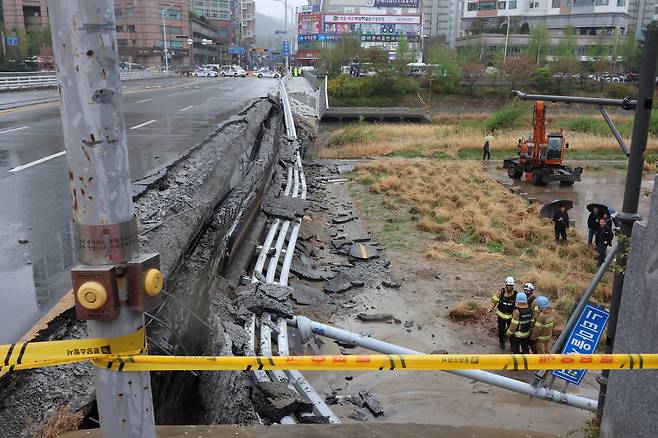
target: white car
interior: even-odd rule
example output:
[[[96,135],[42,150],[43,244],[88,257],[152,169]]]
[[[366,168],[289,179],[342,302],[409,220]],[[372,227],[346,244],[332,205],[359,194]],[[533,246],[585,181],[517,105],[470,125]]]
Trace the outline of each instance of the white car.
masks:
[[[200,69],[200,68],[195,70],[192,74],[193,77],[217,77],[219,73],[212,69]]]
[[[262,68],[264,69],[259,69],[256,73],[257,78],[262,78],[266,77],[271,78],[278,78],[280,77],[279,73],[268,68]]]
[[[240,67],[233,67],[230,71],[228,75],[230,76],[239,77],[246,77],[247,71]]]

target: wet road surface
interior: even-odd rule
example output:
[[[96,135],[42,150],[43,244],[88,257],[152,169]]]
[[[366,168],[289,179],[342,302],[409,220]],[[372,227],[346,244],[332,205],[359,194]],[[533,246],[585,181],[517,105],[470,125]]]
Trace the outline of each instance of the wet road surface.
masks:
[[[626,170],[617,168],[619,163],[611,162],[601,162],[598,166],[601,170],[584,169],[581,182],[577,182],[572,186],[561,186],[555,183],[544,186],[534,186],[531,181],[513,180],[508,177],[506,170],[502,168],[502,163],[492,161],[486,164],[487,171],[501,181],[506,182],[512,182],[514,186],[520,187],[522,192],[527,192],[529,197],[538,199],[541,204],[546,204],[558,199],[574,201],[573,208],[568,212],[571,220],[575,220],[575,228],[581,234],[587,237],[587,219],[590,213],[585,207],[591,203],[601,203],[613,208],[619,212],[622,207],[626,177]],[[653,179],[656,174],[646,173],[643,176],[642,188],[639,206],[639,212],[644,218],[648,213],[651,198],[643,194],[653,189]],[[588,163],[567,163],[573,166],[586,164]]]
[[[71,288],[68,269],[73,263],[70,226],[71,206],[68,190],[63,136],[58,104],[53,102],[0,110],[0,232],[0,316],[0,344],[16,341]],[[141,178],[152,169],[175,159],[201,140],[220,122],[239,112],[249,100],[263,96],[275,89],[277,81],[270,79],[242,78],[201,78],[196,80],[182,79],[171,81],[153,80],[148,84],[127,83],[123,91],[131,176],[133,180]],[[44,90],[36,92],[0,93],[0,104],[35,98],[49,98],[55,90]]]

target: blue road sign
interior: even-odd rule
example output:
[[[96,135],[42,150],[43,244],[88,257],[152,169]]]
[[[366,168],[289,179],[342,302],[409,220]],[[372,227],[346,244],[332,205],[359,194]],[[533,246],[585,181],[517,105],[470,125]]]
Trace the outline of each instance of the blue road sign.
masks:
[[[607,310],[588,304],[587,304],[570,334],[562,351],[563,354],[575,353],[582,354],[593,354],[599,341],[608,320],[609,315]],[[552,372],[554,376],[575,384],[579,386],[587,370],[556,370]]]
[[[289,43],[286,39],[286,41],[283,41],[282,48],[282,53],[284,57],[290,56],[289,55]]]
[[[284,29],[283,31],[281,30],[275,30],[274,33],[275,36],[280,35],[286,35],[287,33]]]
[[[229,53],[227,54],[237,55],[241,55],[245,54],[246,50],[244,48],[238,47],[230,47],[227,52]]]
[[[18,40],[17,36],[8,36],[6,37],[7,45],[10,46],[18,46]]]

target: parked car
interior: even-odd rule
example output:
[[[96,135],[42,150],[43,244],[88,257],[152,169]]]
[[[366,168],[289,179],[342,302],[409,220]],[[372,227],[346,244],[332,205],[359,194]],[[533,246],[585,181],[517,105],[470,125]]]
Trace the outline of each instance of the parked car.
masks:
[[[205,68],[197,68],[192,74],[193,77],[217,77],[218,73],[215,71],[211,69]]]
[[[222,65],[219,70],[219,72],[222,77],[227,76],[229,76],[231,71],[232,67],[231,65]]]
[[[280,77],[279,73],[268,68],[261,68],[263,69],[259,69],[256,73],[256,76],[259,78],[267,77],[270,78],[278,78]]]
[[[192,65],[179,65],[181,66],[177,66],[174,70],[174,72],[181,75],[188,76],[192,75],[195,71],[196,67]]]
[[[230,72],[232,76],[237,77],[246,77],[247,73],[246,70],[241,67],[237,66],[232,67],[232,68]]]

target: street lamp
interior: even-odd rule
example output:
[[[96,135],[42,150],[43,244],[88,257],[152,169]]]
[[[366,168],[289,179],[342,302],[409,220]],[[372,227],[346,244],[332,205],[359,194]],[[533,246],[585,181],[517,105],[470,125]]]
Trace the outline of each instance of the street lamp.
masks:
[[[161,15],[162,13],[163,35],[163,47],[164,47],[163,51],[165,63],[165,70],[168,74],[169,72],[168,53],[167,44],[166,31],[165,12],[176,5],[175,4],[171,4],[162,10]]]
[[[507,25],[505,42],[504,51],[504,58],[503,62],[505,63],[506,61],[508,46],[509,37],[510,25],[510,17],[508,14],[506,17],[507,22],[506,23],[502,23],[499,27],[501,27],[506,24]]]
[[[284,25],[285,37],[288,42],[289,51],[291,50],[292,44],[289,38],[288,29],[288,7],[291,11],[291,15],[294,10],[293,6],[288,6],[287,0],[275,0],[284,4],[284,14],[285,16],[284,21]],[[287,72],[289,68],[289,55],[285,57],[285,68]],[[291,27],[294,25],[291,23]]]

